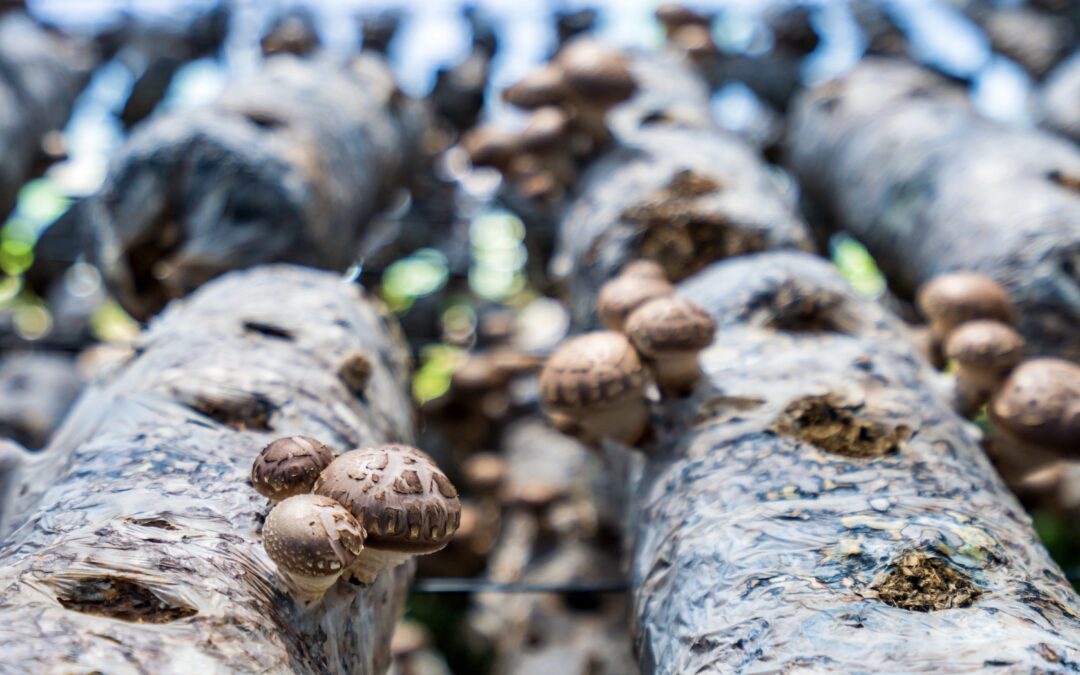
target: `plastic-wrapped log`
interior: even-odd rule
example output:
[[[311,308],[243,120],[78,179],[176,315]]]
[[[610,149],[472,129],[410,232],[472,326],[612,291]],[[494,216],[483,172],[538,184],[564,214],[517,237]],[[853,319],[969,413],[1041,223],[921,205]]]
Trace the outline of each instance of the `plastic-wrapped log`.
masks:
[[[985,0],[952,0],[962,6],[964,12],[984,30],[992,48],[1020,65],[1036,79],[1041,79],[1063,59],[1076,44],[1077,31],[1080,26],[1080,10],[1072,0],[1020,3],[1007,6]]]
[[[19,188],[40,170],[45,153],[42,144],[46,134],[63,128],[71,112],[74,102],[87,80],[96,59],[85,45],[42,28],[23,13],[15,11],[0,15],[0,222],[4,221],[14,206]]]
[[[684,282],[679,292],[702,305],[719,321],[717,340],[700,357],[706,377],[690,398],[661,406],[653,415],[656,432],[632,521],[639,526],[632,576],[636,641],[643,673],[762,672],[842,673],[883,671],[968,673],[995,668],[1010,672],[1070,672],[1080,657],[1080,601],[1035,535],[1027,516],[998,478],[979,446],[977,429],[954,414],[933,385],[935,375],[916,350],[903,324],[875,303],[858,298],[826,261],[797,252],[774,252],[721,262]]]
[[[1020,314],[1019,325],[1031,353],[1080,359],[1080,216],[1080,150],[1072,143],[1041,132],[1003,127],[977,117],[968,107],[962,93],[931,73],[908,64],[869,59],[845,77],[807,92],[798,102],[789,126],[789,160],[808,195],[825,216],[825,224],[849,231],[866,245],[898,293],[910,298],[920,283],[945,272],[964,270],[986,274],[1006,287]]]
[[[114,162],[102,190],[85,204],[86,218],[95,238],[95,258],[112,290],[128,311],[141,320],[158,311],[169,299],[183,295],[219,273],[272,261],[294,262],[329,269],[343,269],[352,264],[367,223],[404,184],[417,157],[426,117],[417,103],[402,96],[385,64],[377,56],[363,55],[347,68],[328,61],[281,55],[270,59],[264,69],[251,79],[233,84],[216,104],[157,117],[135,131]]]
[[[0,645],[3,664],[27,672],[216,672],[384,673],[388,665],[390,634],[404,602],[410,567],[403,566],[364,589],[340,581],[317,605],[306,609],[292,599],[261,544],[260,527],[270,505],[249,484],[250,462],[261,447],[277,436],[310,434],[341,450],[383,442],[412,441],[411,405],[406,392],[407,354],[395,328],[359,288],[325,272],[282,266],[266,266],[230,275],[173,306],[142,335],[132,360],[89,388],[43,454],[27,459],[8,444],[0,448],[0,484],[7,484],[0,531]],[[371,376],[362,392],[352,390],[338,373],[343,363],[360,358],[371,364]]]
[[[732,135],[717,130],[658,127],[639,130],[630,144],[613,150],[593,163],[580,180],[578,198],[568,206],[559,229],[560,238],[552,273],[566,283],[574,320],[582,326],[593,316],[596,289],[630,259],[644,257],[658,260],[671,280],[681,280],[718,259],[776,248],[813,249],[809,231],[796,212],[792,197],[751,147]]]
[[[73,356],[59,353],[14,352],[6,354],[0,362],[0,436],[11,438],[23,445],[33,449],[41,448],[58,425],[84,386]]]
[[[1080,52],[1077,52],[1051,72],[1043,86],[1037,101],[1037,114],[1041,126],[1080,143]]]

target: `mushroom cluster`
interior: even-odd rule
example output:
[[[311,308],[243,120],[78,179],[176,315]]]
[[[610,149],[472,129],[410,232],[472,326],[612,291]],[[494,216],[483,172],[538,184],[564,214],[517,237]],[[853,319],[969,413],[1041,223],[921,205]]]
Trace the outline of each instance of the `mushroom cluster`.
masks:
[[[1062,359],[1046,358],[1024,359],[1024,340],[1014,327],[1016,312],[1004,288],[985,276],[964,272],[941,275],[927,282],[917,293],[916,304],[927,321],[927,357],[940,367],[947,361],[954,365],[956,411],[968,417],[976,417],[985,407],[990,427],[987,450],[1008,485],[1023,495],[1034,486],[1042,492],[1054,490],[1044,479],[1062,475],[1054,466],[1080,458],[1080,365]]]
[[[641,259],[627,264],[620,275],[603,286],[598,296],[597,312],[607,330],[588,333],[567,339],[545,363],[540,379],[541,405],[557,429],[593,443],[605,438],[634,446],[647,434],[649,423],[649,403],[646,391],[649,381],[654,382],[664,398],[676,398],[691,393],[701,374],[697,354],[712,343],[716,328],[715,320],[700,306],[677,295],[657,263]]]
[[[530,113],[523,131],[515,132],[489,125],[479,126],[464,137],[462,144],[473,165],[497,169],[504,179],[526,198],[557,202],[574,181],[578,170],[577,163],[592,157],[613,141],[606,124],[607,113],[614,107],[632,97],[637,87],[625,55],[593,40],[579,39],[570,42],[558,52],[552,60],[505,90],[502,95],[505,102]]]
[[[415,448],[398,444],[355,450],[334,457],[333,451],[317,440],[300,435],[274,440],[259,453],[252,467],[252,485],[275,504],[263,526],[264,548],[301,601],[315,602],[342,577],[364,584],[373,583],[380,572],[394,568],[414,556],[436,552],[445,547],[460,525],[461,506],[456,489],[430,456]]]

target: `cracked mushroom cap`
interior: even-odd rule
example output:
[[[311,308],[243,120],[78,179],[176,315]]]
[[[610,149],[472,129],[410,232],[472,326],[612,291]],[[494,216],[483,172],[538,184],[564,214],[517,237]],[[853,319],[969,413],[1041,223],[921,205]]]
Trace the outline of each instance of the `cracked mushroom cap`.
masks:
[[[540,377],[540,391],[543,406],[551,412],[564,412],[576,417],[589,407],[617,401],[627,394],[643,392],[646,375],[639,356],[627,338],[619,333],[608,330],[586,334],[566,340],[546,362]]]
[[[992,423],[1025,441],[1070,458],[1080,457],[1080,365],[1062,359],[1040,358],[1026,361],[1016,367],[994,395],[988,409]]]
[[[716,323],[712,316],[699,305],[679,296],[672,295],[647,302],[633,312],[626,321],[626,332],[634,346],[644,355],[650,357],[670,353],[698,352],[710,345],[715,335]]]
[[[654,276],[636,271],[632,274],[626,272],[604,284],[601,288],[597,300],[597,311],[603,325],[609,330],[622,331],[630,314],[648,301],[672,295],[675,287],[662,276]]]
[[[1024,340],[1013,328],[998,321],[988,320],[977,320],[962,324],[949,334],[944,344],[944,352],[946,357],[955,361],[963,367],[999,372],[1013,368],[1023,358]]]
[[[366,546],[371,549],[416,554],[432,553],[445,547],[459,526],[461,507],[456,489],[430,456],[412,447],[401,445],[388,445],[377,448],[354,450],[341,455],[324,470],[314,489],[316,494],[332,498],[347,508],[367,532]]]
[[[637,89],[636,81],[628,67],[626,58],[618,51],[593,40],[579,40],[569,45],[560,51],[556,59],[562,69],[566,85],[582,99],[599,103],[613,105],[627,100],[633,96]]]
[[[526,151],[542,153],[559,147],[564,144],[567,137],[569,119],[564,111],[555,107],[544,107],[535,111],[530,118],[529,123],[519,136],[523,147]]]
[[[472,165],[480,167],[491,167],[501,171],[506,171],[521,151],[520,137],[516,133],[488,125],[479,127],[468,133],[462,141],[462,146],[468,154]]]
[[[309,492],[322,470],[334,460],[334,451],[316,439],[304,436],[292,436],[275,440],[262,449],[252,465],[251,482],[258,493],[274,501],[279,501],[295,495]]]
[[[565,102],[569,94],[562,69],[554,64],[545,64],[502,92],[502,97],[507,103],[526,110],[532,110],[550,106],[555,106]]]
[[[916,300],[920,312],[931,322],[931,327],[940,340],[962,323],[980,319],[992,319],[1011,325],[1015,323],[1015,311],[1006,291],[998,284],[986,276],[970,273],[952,273],[935,277],[921,287]]]
[[[301,494],[284,499],[269,512],[263,527],[263,545],[268,555],[280,569],[290,575],[305,577],[336,577],[352,564],[364,547],[364,531],[358,522],[342,505],[330,498],[311,494]]]

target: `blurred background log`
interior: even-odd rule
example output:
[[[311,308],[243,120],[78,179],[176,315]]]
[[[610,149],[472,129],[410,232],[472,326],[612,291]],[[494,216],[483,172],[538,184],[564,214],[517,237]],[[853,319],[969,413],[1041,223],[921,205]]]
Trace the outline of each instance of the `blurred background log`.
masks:
[[[0,222],[6,219],[14,206],[18,192],[25,182],[41,173],[48,164],[62,156],[64,151],[59,139],[59,132],[67,122],[76,98],[85,84],[96,61],[96,56],[87,44],[44,29],[20,11],[0,13]]]
[[[38,449],[44,446],[50,435],[58,426],[82,389],[83,381],[72,355],[56,352],[13,352],[4,355],[0,363],[0,436],[11,438],[29,449]]]
[[[995,125],[971,112],[961,92],[931,73],[907,64],[868,59],[849,75],[808,92],[796,104],[788,132],[789,161],[826,229],[846,229],[867,246],[898,295],[910,299],[920,283],[945,272],[963,270],[985,274],[1006,287],[1020,314],[1019,327],[1030,353],[1080,359],[1080,272],[1080,151],[1071,143],[1041,133]]]
[[[717,340],[701,357],[706,379],[689,399],[663,405],[655,417],[657,432],[637,506],[638,540],[633,566],[635,632],[643,673],[673,673],[750,670],[756,665],[779,671],[810,668],[816,672],[940,669],[968,673],[995,665],[1023,671],[1051,671],[1080,657],[1080,601],[1041,545],[1021,507],[996,476],[979,447],[976,430],[951,412],[932,384],[934,376],[911,343],[903,325],[876,304],[857,298],[827,263],[799,253],[771,253],[722,262],[683,282],[680,292],[708,309],[720,324]],[[802,298],[807,315],[791,323],[788,302],[793,293]]]
[[[1077,52],[1052,71],[1041,88],[1036,104],[1036,115],[1041,126],[1071,139],[1080,144],[1080,52]]]
[[[328,61],[281,55],[273,57],[256,77],[232,85],[215,105],[160,116],[136,130],[114,161],[103,189],[85,205],[84,224],[93,232],[95,259],[115,296],[134,317],[145,320],[170,299],[181,296],[222,272],[272,261],[286,261],[342,271],[358,257],[367,222],[405,188],[418,159],[427,116],[420,104],[401,95],[385,64],[376,56],[360,56],[348,69]]]
[[[384,673],[389,663],[390,634],[404,601],[410,567],[403,566],[364,589],[340,581],[316,607],[305,608],[293,600],[261,546],[260,527],[269,505],[247,482],[252,458],[270,439],[291,434],[310,434],[341,450],[380,443],[412,441],[412,417],[406,389],[409,356],[380,309],[358,288],[328,273],[277,266],[232,274],[175,306],[142,335],[131,359],[89,388],[45,452],[31,459],[8,444],[0,448],[0,483],[6,483],[0,530],[6,535],[0,557],[0,646],[4,662],[28,671],[177,672],[271,672]],[[368,356],[373,372],[363,392],[353,392],[337,374],[341,361],[359,351]]]

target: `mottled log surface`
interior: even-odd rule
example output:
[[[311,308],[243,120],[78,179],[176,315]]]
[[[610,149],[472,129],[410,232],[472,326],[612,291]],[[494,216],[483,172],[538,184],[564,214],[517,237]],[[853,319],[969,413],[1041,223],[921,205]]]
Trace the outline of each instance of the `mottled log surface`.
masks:
[[[20,187],[41,168],[43,159],[42,140],[48,132],[63,129],[77,96],[88,79],[95,58],[83,45],[42,28],[23,13],[15,11],[0,15],[0,223],[4,220],[13,208]]]
[[[932,74],[909,64],[869,59],[846,77],[806,93],[798,102],[789,127],[789,160],[808,195],[826,216],[824,222],[835,229],[847,229],[867,246],[898,293],[910,298],[920,283],[948,271],[967,270],[986,274],[1006,287],[1021,316],[1019,326],[1032,353],[1080,359],[1080,214],[1080,150],[1072,143],[1041,132],[1006,128],[981,119],[968,109],[962,94]]]
[[[327,273],[274,265],[230,275],[173,306],[142,335],[134,358],[88,389],[48,448],[35,460],[26,460],[8,445],[0,447],[0,482],[9,481],[0,534],[6,533],[0,553],[0,649],[5,664],[22,672],[182,673],[203,672],[385,673],[390,635],[403,603],[410,568],[403,566],[364,589],[340,581],[316,607],[305,609],[291,598],[262,547],[260,529],[269,505],[248,483],[251,459],[267,441],[286,434],[311,434],[342,450],[356,446],[412,440],[411,404],[406,393],[407,357],[399,335],[358,287]],[[355,396],[337,374],[341,361],[361,351],[372,363],[372,376],[362,393]]]
[[[222,272],[270,261],[295,262],[328,269],[343,269],[353,262],[368,221],[402,189],[416,160],[425,116],[416,103],[401,95],[386,65],[374,55],[361,56],[349,69],[327,61],[282,55],[270,59],[262,71],[248,80],[234,83],[216,104],[157,117],[137,129],[113,163],[102,191],[88,202],[85,212],[96,241],[96,261],[124,307],[139,319],[149,317],[166,303]]]
[[[83,388],[83,382],[73,357],[60,353],[10,352],[0,360],[0,436],[11,438],[28,448],[40,448],[45,444]]]
[[[658,407],[654,417],[657,433],[633,521],[639,524],[633,571],[635,632],[642,670],[647,673],[882,672],[1075,672],[1080,664],[1080,601],[1039,542],[1022,508],[999,480],[981,450],[975,428],[953,414],[901,323],[874,303],[857,298],[828,263],[801,253],[780,251],[722,262],[683,283],[680,292],[706,307],[720,324],[716,342],[700,357],[707,376],[690,398]]]
[[[615,149],[596,161],[581,178],[577,199],[568,206],[559,227],[560,238],[552,273],[565,282],[574,319],[581,325],[591,320],[597,288],[631,258],[644,257],[658,260],[672,280],[681,280],[718,259],[775,248],[813,249],[808,229],[797,214],[791,196],[748,144],[720,130],[659,127],[640,130],[626,145]]]
[[[1077,52],[1050,73],[1039,94],[1036,105],[1036,113],[1041,126],[1080,143],[1080,52]]]

